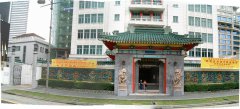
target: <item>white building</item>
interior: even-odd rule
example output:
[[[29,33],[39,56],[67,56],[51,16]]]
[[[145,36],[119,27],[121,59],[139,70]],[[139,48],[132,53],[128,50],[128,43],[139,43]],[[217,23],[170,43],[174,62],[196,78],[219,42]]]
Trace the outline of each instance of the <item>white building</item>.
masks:
[[[38,48],[37,57],[38,60],[45,60],[47,59],[47,55],[46,51],[48,51],[48,44],[45,40],[44,42],[45,39],[33,33],[27,33],[29,34],[24,34],[14,37],[13,38],[12,42],[9,43],[9,51],[13,48],[11,47],[14,46],[16,47],[15,54],[14,53],[15,60],[20,60],[22,63],[27,64],[33,64],[33,62],[34,44],[38,44]],[[10,61],[12,56],[12,52],[9,52],[8,52],[8,57]]]
[[[129,30],[129,28],[142,26],[147,27],[161,27],[170,26],[175,34],[189,34],[189,37],[202,37],[203,43],[188,52],[188,57],[185,58],[186,62],[200,62],[201,57],[218,57],[218,33],[217,10],[217,6],[214,6],[206,4],[188,4],[181,2],[172,2],[165,0],[90,0],[92,1],[84,0],[74,0],[73,13],[72,31],[71,48],[71,52],[69,57],[73,59],[93,59],[106,60],[110,59],[105,55],[106,48],[102,42],[98,41],[98,33],[101,32],[109,33],[116,32],[125,32]]]

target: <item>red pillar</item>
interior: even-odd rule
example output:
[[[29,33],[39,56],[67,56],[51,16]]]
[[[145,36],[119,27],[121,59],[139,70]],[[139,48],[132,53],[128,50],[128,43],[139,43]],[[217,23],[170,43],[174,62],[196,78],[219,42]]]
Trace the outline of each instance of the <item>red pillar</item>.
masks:
[[[153,0],[151,0],[151,4],[153,4]]]
[[[167,81],[167,60],[165,58],[164,69],[164,92],[166,95],[166,89],[167,85],[166,87],[167,83],[166,85]]]
[[[132,18],[133,14],[131,10],[130,14],[130,18]]]
[[[153,10],[152,12],[151,10],[150,15],[151,20],[153,20]]]
[[[132,62],[133,60],[132,65],[132,93],[136,92],[135,91],[135,81],[136,83],[135,77],[136,79],[135,74],[135,61],[133,57],[133,59]]]
[[[161,12],[160,15],[160,20],[163,20],[163,12]]]
[[[141,10],[140,15],[140,19],[142,19],[143,13]]]

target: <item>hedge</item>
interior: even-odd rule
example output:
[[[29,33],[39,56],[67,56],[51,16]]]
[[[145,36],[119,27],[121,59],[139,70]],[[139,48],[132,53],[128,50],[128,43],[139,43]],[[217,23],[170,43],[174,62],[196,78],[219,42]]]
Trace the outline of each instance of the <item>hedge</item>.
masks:
[[[56,88],[54,87],[68,88],[83,89],[98,90],[108,90],[113,91],[114,89],[114,85],[110,83],[100,82],[83,82],[79,81],[75,82],[76,81],[61,80],[57,80],[49,79],[49,87],[51,87]],[[46,81],[45,79],[42,79],[38,80],[38,85],[46,85]]]
[[[110,83],[102,82],[85,82],[79,81],[55,80],[50,79],[49,82],[49,86],[55,88],[53,87],[69,88],[82,89],[99,90],[106,90],[113,91],[114,89],[114,84]],[[203,91],[215,91],[222,90],[235,89],[239,89],[239,83],[220,83],[218,84],[185,84],[184,87],[184,91],[186,92]],[[46,85],[46,81],[45,79],[41,79],[38,81],[38,85]]]
[[[217,91],[222,90],[235,89],[239,89],[239,83],[221,83],[219,84],[198,84],[184,85],[184,91],[187,92],[202,91]]]

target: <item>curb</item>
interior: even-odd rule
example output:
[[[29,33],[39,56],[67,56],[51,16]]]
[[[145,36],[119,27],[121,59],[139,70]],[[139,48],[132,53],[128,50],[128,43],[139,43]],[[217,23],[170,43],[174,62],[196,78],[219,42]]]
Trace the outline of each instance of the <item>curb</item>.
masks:
[[[9,100],[1,99],[1,103],[8,104],[19,104],[19,103]]]

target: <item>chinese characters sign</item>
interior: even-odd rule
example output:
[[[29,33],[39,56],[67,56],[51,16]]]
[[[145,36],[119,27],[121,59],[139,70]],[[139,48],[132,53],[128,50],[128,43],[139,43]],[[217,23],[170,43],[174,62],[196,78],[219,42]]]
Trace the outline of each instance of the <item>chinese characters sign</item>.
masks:
[[[72,68],[96,68],[97,66],[97,62],[94,60],[73,60],[57,59],[52,59],[52,63],[51,67],[57,67]]]
[[[220,69],[238,69],[240,68],[239,64],[239,60],[235,59],[229,59],[213,58],[201,58],[201,68],[205,68]]]

